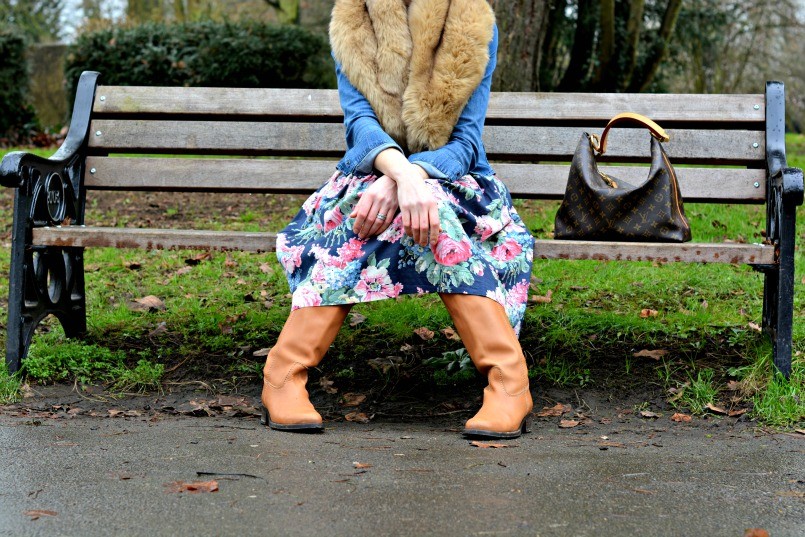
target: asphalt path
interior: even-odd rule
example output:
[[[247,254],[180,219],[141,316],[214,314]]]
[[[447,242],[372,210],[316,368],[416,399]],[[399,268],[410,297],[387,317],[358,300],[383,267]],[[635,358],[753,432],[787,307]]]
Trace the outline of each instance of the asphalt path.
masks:
[[[305,435],[268,431],[253,417],[118,416],[114,417],[68,416],[50,419],[0,413],[0,535],[100,535],[264,535],[403,535],[654,536],[743,536],[747,528],[763,528],[773,537],[805,537],[805,435],[770,433],[726,417],[676,424],[668,414],[650,420],[621,415],[588,420],[573,428],[559,428],[559,417],[538,420],[532,433],[498,447],[476,446],[459,434],[460,421],[409,420],[405,422],[329,423],[325,434]],[[217,492],[193,492],[186,489],[216,485]]]

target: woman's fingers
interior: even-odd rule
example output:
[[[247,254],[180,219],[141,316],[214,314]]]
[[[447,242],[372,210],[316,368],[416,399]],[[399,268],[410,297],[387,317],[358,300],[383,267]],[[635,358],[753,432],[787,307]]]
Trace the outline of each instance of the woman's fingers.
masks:
[[[382,204],[377,204],[370,210],[369,217],[369,221],[371,224],[367,232],[367,236],[374,236],[379,234],[386,229],[393,219],[396,208],[392,208]]]
[[[360,236],[363,228],[366,224],[369,212],[372,205],[372,200],[365,196],[362,196],[350,214],[350,218],[355,218],[355,222],[353,224],[353,231],[355,234]]]
[[[429,238],[431,246],[435,247],[438,241],[439,234],[441,230],[439,217],[438,212],[438,208],[435,204],[430,210],[429,217],[430,228],[429,233]]]
[[[420,214],[419,222],[420,222],[419,236],[419,240],[417,241],[420,246],[425,247],[428,243],[429,237],[430,225],[429,221],[430,215],[429,211],[423,210]]]

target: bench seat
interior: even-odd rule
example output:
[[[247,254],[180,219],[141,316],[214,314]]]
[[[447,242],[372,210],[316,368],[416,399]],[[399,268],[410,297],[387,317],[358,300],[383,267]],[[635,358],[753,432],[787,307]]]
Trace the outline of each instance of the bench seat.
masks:
[[[98,85],[98,73],[86,72],[79,83],[70,131],[64,144],[50,160],[23,153],[8,154],[0,164],[0,183],[16,189],[10,282],[7,360],[11,371],[18,370],[38,321],[51,313],[60,319],[68,336],[80,336],[87,330],[82,249],[90,247],[273,251],[277,234],[189,229],[156,229],[109,227],[107,222],[85,222],[84,206],[93,191],[311,193],[321,185],[345,151],[343,119],[336,90],[120,87]],[[803,196],[802,170],[786,167],[784,133],[784,91],[782,83],[771,82],[763,94],[736,95],[492,93],[483,138],[490,161],[515,198],[560,200],[564,193],[571,159],[582,132],[599,132],[613,115],[627,111],[647,115],[662,125],[672,138],[665,146],[678,175],[684,202],[766,205],[766,226],[763,244],[713,243],[645,243],[537,240],[535,258],[747,264],[765,273],[763,327],[773,341],[774,362],[784,374],[790,372],[792,343],[795,217]],[[649,149],[648,134],[642,129],[620,129],[611,139],[601,170],[635,184],[646,178]]]

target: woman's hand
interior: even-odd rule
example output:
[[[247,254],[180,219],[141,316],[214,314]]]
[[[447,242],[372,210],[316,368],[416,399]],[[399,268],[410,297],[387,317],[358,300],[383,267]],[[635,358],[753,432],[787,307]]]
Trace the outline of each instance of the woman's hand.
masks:
[[[412,237],[417,244],[424,247],[430,242],[432,247],[436,245],[440,231],[440,225],[436,198],[425,181],[427,174],[421,167],[411,164],[409,170],[396,178],[397,188],[397,196],[402,215],[402,219],[405,233]]]
[[[424,247],[429,241],[434,248],[437,242],[440,230],[440,226],[436,200],[425,180],[429,178],[427,172],[420,166],[410,163],[401,152],[393,148],[389,148],[379,153],[375,159],[374,166],[395,182],[397,189],[397,199],[402,215],[402,220],[405,233],[413,238],[416,243]]]
[[[392,222],[398,208],[397,184],[385,174],[374,181],[361,195],[360,199],[348,217],[356,219],[352,230],[362,239],[380,234],[387,229]]]

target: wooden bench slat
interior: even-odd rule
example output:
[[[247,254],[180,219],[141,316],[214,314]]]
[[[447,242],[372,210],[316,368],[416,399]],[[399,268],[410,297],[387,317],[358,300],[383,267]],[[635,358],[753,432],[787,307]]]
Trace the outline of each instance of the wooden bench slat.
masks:
[[[96,172],[86,174],[85,184],[88,189],[170,191],[198,191],[308,193],[318,189],[334,171],[336,161],[314,160],[251,159],[136,158],[121,157],[88,157],[87,168]],[[703,201],[765,203],[765,171],[757,169],[676,168],[684,201]],[[568,165],[549,165],[493,163],[494,168],[516,198],[562,199],[568,175]],[[648,168],[641,166],[601,166],[603,172],[637,185],[647,177]]]
[[[57,227],[33,228],[33,244],[66,247],[104,247],[136,249],[174,250],[178,249],[199,250],[242,251],[263,252],[274,251],[276,246],[276,233],[252,232],[159,229],[99,227],[66,226]]]
[[[512,119],[519,121],[555,120],[582,121],[605,121],[621,112],[628,111],[644,114],[659,122],[763,122],[765,118],[765,96],[757,94],[733,95],[696,95],[694,100],[683,94],[666,95],[660,94],[514,93],[498,92],[492,93],[487,115],[488,120]],[[282,116],[339,121],[342,114],[336,90],[215,88],[179,88],[100,86],[96,93],[94,111],[105,115],[136,114],[191,116],[209,115],[258,116]]]
[[[265,232],[246,232],[94,227],[67,226],[33,229],[33,244],[66,247],[99,247],[161,249],[197,249],[259,251],[274,251],[276,244],[276,234]],[[718,243],[714,244],[702,243],[669,244],[665,243],[612,243],[604,242],[537,240],[535,247],[535,259],[574,259],[687,262],[770,264],[774,262],[774,246],[748,244]]]
[[[314,156],[319,155],[342,156],[346,148],[341,124],[195,121],[158,121],[136,120],[129,121],[95,120],[91,124],[90,148],[112,152],[168,152],[180,154],[237,154]],[[668,130],[672,140],[664,145],[675,165],[685,162],[761,163],[765,157],[765,141],[763,131]],[[487,126],[484,135],[484,142],[489,158],[523,160],[564,159],[569,161],[583,132],[599,130],[580,127],[547,127]],[[649,133],[643,130],[621,129],[609,136],[607,157],[614,159],[645,159],[649,153]]]
[[[745,264],[774,264],[774,247],[770,245],[723,243],[670,243],[610,242],[547,240],[536,240],[534,252],[535,259],[610,260],[673,262],[695,262]]]

